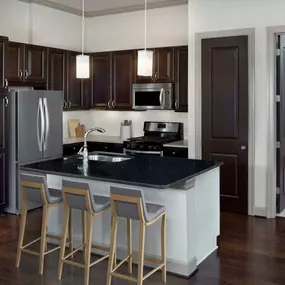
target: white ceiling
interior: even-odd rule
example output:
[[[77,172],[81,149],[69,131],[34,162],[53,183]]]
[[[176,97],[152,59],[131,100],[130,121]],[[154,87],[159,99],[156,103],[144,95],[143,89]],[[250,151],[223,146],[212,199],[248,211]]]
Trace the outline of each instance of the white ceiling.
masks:
[[[144,9],[144,0],[85,0],[85,6],[86,16],[92,17],[97,16],[127,12],[136,11]],[[76,14],[80,14],[80,10],[82,9],[82,0],[19,0],[21,1],[35,3],[50,7],[72,13]],[[188,4],[188,0],[148,0],[148,6],[150,9]]]

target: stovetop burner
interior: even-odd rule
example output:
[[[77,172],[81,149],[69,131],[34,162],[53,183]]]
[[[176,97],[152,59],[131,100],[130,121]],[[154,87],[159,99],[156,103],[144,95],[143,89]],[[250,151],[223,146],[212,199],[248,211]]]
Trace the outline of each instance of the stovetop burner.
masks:
[[[127,150],[135,150],[147,152],[148,151],[156,151],[160,152],[163,148],[163,144],[181,140],[183,139],[183,123],[173,123],[149,122],[145,122],[144,127],[144,136],[132,138],[124,142],[124,148]]]

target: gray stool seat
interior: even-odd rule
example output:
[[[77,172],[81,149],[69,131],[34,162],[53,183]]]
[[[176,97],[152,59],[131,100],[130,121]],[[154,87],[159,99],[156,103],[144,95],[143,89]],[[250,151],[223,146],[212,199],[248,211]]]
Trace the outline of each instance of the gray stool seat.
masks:
[[[146,204],[146,212],[147,220],[150,221],[154,220],[156,218],[166,210],[166,208],[164,206],[155,204],[147,203]]]

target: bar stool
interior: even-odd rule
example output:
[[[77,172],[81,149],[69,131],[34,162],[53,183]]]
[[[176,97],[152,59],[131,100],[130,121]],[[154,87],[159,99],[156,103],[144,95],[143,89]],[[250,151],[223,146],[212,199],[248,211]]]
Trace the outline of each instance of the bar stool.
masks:
[[[62,238],[55,236],[47,234],[47,227],[48,209],[52,207],[59,206],[62,202],[61,191],[54,189],[48,188],[47,185],[46,177],[41,175],[27,174],[22,173],[20,176],[20,180],[22,199],[22,212],[18,245],[16,261],[16,267],[19,267],[21,258],[21,252],[39,256],[39,274],[43,275],[44,263],[45,254],[46,255],[61,248],[59,246],[48,251],[47,248],[47,237],[60,240]],[[27,216],[28,206],[28,202],[41,203],[43,204],[42,224],[41,233],[41,237],[40,237],[25,245],[23,245]],[[40,252],[36,252],[31,250],[25,249],[41,239]],[[69,234],[70,242],[69,242],[71,249],[73,248],[71,227],[68,228],[70,229]]]
[[[109,257],[109,248],[92,245],[93,217],[97,216],[110,209],[110,199],[102,196],[93,195],[91,194],[89,184],[85,183],[69,181],[64,180],[62,186],[64,209],[64,214],[63,235],[59,260],[58,271],[58,279],[60,280],[62,276],[63,264],[64,263],[83,268],[85,269],[84,285],[88,285],[89,283],[90,268]],[[65,256],[65,251],[69,218],[72,209],[82,210],[82,245],[76,248],[69,254]],[[84,249],[84,264],[72,261],[66,259],[81,249]],[[108,254],[97,260],[91,263],[91,249],[93,248],[108,252]],[[87,211],[88,218],[86,227],[85,215],[85,211]]]
[[[160,269],[162,269],[162,279],[165,284],[166,282],[166,214],[165,207],[160,205],[145,203],[142,190],[128,189],[125,188],[111,187],[111,209],[113,221],[112,225],[110,249],[110,255],[108,268],[106,285],[111,285],[112,276],[135,282],[139,285],[142,285],[143,281],[154,273]],[[153,224],[160,219],[162,217],[161,230],[161,259],[147,258],[144,257],[145,245],[145,233],[146,227]],[[116,273],[117,269],[126,261],[128,261],[128,270],[131,275],[132,271],[132,259],[133,255],[132,250],[132,220],[138,220],[140,223],[140,232],[138,258],[138,275],[137,279],[123,274]],[[128,255],[116,266],[114,266],[114,262],[116,246],[116,242],[118,221],[118,217],[125,217],[128,221],[128,228],[127,232],[128,238]],[[144,260],[159,264],[156,268],[144,276],[143,277]]]

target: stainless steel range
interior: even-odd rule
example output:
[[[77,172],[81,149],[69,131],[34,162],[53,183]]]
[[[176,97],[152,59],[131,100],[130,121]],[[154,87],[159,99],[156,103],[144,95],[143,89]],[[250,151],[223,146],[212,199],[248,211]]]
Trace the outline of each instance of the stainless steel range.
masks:
[[[144,122],[144,136],[132,138],[124,142],[124,153],[129,154],[147,154],[158,155],[163,156],[163,146],[164,144],[176,141],[183,140],[183,123],[171,122]]]

